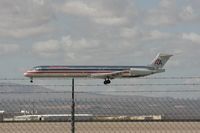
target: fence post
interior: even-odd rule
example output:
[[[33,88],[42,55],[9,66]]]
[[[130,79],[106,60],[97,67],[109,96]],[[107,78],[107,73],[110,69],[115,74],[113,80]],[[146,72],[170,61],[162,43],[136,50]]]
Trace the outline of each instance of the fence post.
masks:
[[[71,133],[75,133],[75,106],[74,93],[74,78],[72,78],[72,97],[71,101],[72,99],[71,108]]]

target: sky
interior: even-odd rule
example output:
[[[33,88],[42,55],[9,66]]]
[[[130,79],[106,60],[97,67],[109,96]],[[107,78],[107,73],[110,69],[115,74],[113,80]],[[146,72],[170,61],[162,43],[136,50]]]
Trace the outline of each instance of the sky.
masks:
[[[1,67],[0,72],[1,78],[22,78],[24,72],[34,66],[41,65],[145,65],[151,63],[151,60],[159,53],[168,53],[174,55],[166,65],[167,72],[157,75],[159,76],[199,76],[200,71],[199,67],[200,63],[200,28],[199,24],[200,20],[200,0],[153,0],[149,1],[145,0],[13,0],[0,0],[0,65]]]

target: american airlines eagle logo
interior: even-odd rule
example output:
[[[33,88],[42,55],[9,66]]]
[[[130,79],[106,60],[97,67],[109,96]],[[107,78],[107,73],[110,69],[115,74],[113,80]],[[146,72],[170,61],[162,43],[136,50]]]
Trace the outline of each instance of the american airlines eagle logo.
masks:
[[[157,59],[154,64],[157,65],[162,65],[162,61],[159,59]]]

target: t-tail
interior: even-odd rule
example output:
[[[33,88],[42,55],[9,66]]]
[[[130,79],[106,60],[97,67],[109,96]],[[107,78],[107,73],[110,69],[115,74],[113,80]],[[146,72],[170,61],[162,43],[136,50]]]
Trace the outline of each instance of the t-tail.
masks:
[[[163,67],[169,59],[172,55],[173,56],[174,55],[167,54],[159,53],[156,57],[152,62],[150,66],[156,68],[154,69],[159,69],[163,68]]]

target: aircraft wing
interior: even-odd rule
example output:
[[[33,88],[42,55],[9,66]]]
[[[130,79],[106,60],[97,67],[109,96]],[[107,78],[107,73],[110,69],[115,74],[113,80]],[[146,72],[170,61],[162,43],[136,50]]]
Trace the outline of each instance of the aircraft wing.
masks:
[[[117,71],[110,73],[103,73],[91,74],[91,77],[98,78],[107,78],[114,79],[116,77],[121,77],[123,73],[127,72],[129,70],[124,70],[126,71]]]

